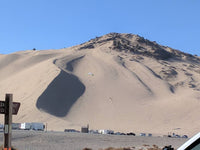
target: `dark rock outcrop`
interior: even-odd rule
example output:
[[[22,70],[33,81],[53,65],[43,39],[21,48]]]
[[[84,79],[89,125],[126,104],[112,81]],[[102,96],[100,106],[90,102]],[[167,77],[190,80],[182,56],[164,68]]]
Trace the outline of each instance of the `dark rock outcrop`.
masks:
[[[159,60],[168,60],[172,58],[178,60],[191,61],[195,62],[196,61],[200,61],[200,60],[197,56],[189,54],[164,46],[158,44],[154,41],[151,41],[144,38],[138,35],[130,34],[110,33],[101,37],[97,37],[87,42],[82,44],[79,48],[79,50],[88,49],[93,49],[97,47],[101,46],[109,42],[111,42],[112,46],[110,47],[112,50],[129,52],[131,53],[149,57]]]

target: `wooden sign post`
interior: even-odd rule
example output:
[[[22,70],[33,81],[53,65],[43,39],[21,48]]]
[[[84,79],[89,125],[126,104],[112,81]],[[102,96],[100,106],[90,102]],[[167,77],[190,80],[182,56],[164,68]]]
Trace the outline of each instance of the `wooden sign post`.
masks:
[[[11,150],[11,145],[12,129],[12,115],[16,115],[19,109],[20,105],[21,104],[17,102],[13,102],[13,95],[11,94],[6,94],[5,99],[5,101],[0,101],[0,114],[5,114],[4,125],[4,150]]]

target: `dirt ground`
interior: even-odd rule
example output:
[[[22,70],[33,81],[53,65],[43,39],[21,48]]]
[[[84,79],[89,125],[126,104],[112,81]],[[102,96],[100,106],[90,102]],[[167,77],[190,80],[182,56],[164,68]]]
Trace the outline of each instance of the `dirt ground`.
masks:
[[[97,150],[106,148],[111,147],[117,148],[128,147],[134,147],[135,150],[142,148],[142,147],[156,145],[161,148],[167,145],[171,145],[175,148],[177,148],[184,143],[184,142],[189,139],[178,138],[158,137],[147,137],[120,135],[102,135],[98,134],[76,133],[54,132],[48,132],[28,131],[13,131],[12,136],[12,146],[13,146],[19,150],[53,150],[57,149],[68,150],[82,150],[85,148],[90,148],[93,150]],[[0,135],[0,143],[2,146],[3,142],[3,132],[1,132]]]

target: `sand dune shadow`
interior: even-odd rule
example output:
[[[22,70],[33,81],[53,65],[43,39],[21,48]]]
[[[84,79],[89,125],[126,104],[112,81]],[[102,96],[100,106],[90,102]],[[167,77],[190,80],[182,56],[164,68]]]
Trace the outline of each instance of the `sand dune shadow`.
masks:
[[[72,106],[84,92],[85,91],[85,87],[79,79],[75,76],[66,72],[62,71],[61,71],[59,75],[55,78],[47,88],[38,99],[36,105],[37,108],[42,110],[52,115],[59,117],[63,117],[67,115],[69,111]]]

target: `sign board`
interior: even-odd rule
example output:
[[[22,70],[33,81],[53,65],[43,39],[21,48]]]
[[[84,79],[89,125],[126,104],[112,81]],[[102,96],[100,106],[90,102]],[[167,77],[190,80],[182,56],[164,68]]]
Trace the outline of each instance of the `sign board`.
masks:
[[[0,101],[0,114],[5,114],[5,101]]]
[[[20,105],[20,103],[18,102],[13,102],[12,113],[13,115],[17,115]],[[0,114],[5,114],[5,101],[0,101]]]
[[[18,102],[13,102],[12,113],[13,115],[17,115],[20,105],[20,103]]]

